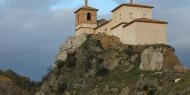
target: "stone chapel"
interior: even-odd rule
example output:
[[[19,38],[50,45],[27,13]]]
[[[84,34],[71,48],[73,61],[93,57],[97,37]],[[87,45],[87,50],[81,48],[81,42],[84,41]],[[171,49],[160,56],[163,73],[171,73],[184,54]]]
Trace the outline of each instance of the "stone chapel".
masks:
[[[138,45],[160,44],[167,44],[167,26],[168,22],[164,21],[157,20],[152,18],[152,12],[154,7],[149,5],[137,4],[130,0],[130,3],[124,3],[118,6],[110,12],[112,12],[112,19],[108,20],[103,19],[97,20],[97,13],[98,9],[88,6],[88,2],[89,1],[85,0],[85,5],[74,12],[75,13],[76,25],[75,36],[79,36],[84,33],[89,34],[93,34],[104,33],[108,35],[112,35],[118,37],[123,44]]]

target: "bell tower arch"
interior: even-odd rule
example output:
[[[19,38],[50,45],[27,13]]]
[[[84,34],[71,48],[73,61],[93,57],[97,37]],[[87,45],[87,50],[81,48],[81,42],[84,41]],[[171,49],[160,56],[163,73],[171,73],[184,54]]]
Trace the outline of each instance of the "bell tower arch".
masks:
[[[75,23],[76,21],[75,25],[76,29],[75,31],[76,31],[75,35],[77,36],[83,34],[81,33],[93,34],[94,32],[94,30],[97,26],[97,11],[99,10],[92,7],[88,6],[88,2],[89,1],[85,0],[85,6],[84,6],[80,8],[74,12],[75,14]]]

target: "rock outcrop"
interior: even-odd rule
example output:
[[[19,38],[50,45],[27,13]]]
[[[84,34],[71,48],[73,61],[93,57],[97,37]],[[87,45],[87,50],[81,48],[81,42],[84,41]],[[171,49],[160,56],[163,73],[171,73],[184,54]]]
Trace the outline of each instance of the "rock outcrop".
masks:
[[[183,68],[183,66],[178,59],[173,48],[169,46],[165,45],[155,45],[139,46],[125,45],[120,43],[118,37],[108,36],[104,34],[94,35],[82,36],[78,38],[70,38],[62,47],[59,54],[56,63],[55,61],[56,67],[52,69],[44,79],[42,84],[35,95],[189,95],[190,93],[189,89],[190,81],[189,83],[190,78],[189,74],[187,70]],[[182,78],[177,83],[173,82],[178,78]],[[174,91],[168,88],[169,87],[176,90]],[[178,87],[182,87],[181,89],[177,89]],[[186,84],[182,86],[180,84]],[[183,94],[187,92],[189,94]]]
[[[60,51],[57,57],[57,60],[66,60],[67,56],[67,54],[73,52],[76,48],[80,47],[82,43],[84,43],[85,40],[86,42],[87,36],[88,35],[84,34],[76,37],[72,37],[68,38],[66,42],[61,46]]]
[[[151,47],[143,50],[141,56],[141,60],[140,69],[143,70],[148,70],[152,71],[157,70],[161,70],[163,68],[164,60],[164,56],[163,49],[161,48],[153,49],[155,48]]]

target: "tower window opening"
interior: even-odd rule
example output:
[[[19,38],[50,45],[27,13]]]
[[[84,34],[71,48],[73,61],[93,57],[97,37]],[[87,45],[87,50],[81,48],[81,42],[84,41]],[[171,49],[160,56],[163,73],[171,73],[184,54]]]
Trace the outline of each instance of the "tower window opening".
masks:
[[[77,20],[79,23],[79,14],[77,14]]]
[[[91,20],[91,14],[89,13],[87,13],[87,20]]]
[[[130,19],[133,19],[133,13],[130,13],[129,15]]]
[[[143,14],[143,18],[147,17],[146,16],[146,14]]]
[[[121,19],[121,12],[120,14],[120,21]]]

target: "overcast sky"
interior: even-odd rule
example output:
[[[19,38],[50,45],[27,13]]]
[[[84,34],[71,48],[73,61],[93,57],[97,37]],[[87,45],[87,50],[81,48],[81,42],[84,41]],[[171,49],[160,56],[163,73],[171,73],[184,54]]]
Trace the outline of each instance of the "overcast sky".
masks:
[[[74,10],[78,8],[83,5],[83,0],[0,0],[0,69],[12,69],[22,75],[27,76],[35,80],[39,80],[47,73],[47,69],[55,60],[56,55],[61,44],[63,44],[66,39],[74,34]],[[185,65],[190,67],[190,50],[190,41],[189,37],[190,33],[190,0],[133,0],[138,3],[150,4],[155,6],[154,13],[154,18],[162,20],[165,20],[169,22],[168,28],[168,32],[169,44],[176,48],[177,55],[181,58],[180,59]],[[128,1],[126,0],[89,0],[89,5],[99,9],[98,18],[106,18],[108,19],[112,16],[110,11],[121,3]]]

